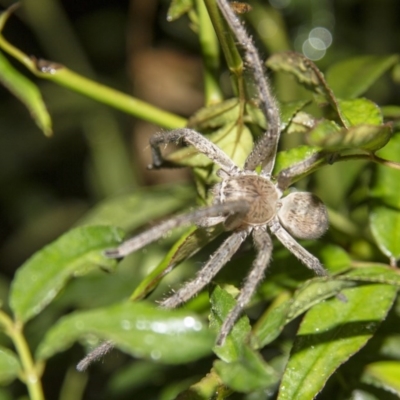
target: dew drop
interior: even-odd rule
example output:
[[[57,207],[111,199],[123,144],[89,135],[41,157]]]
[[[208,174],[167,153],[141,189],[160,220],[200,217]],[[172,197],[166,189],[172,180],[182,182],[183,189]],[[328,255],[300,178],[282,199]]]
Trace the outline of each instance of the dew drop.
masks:
[[[122,319],[121,324],[122,329],[126,330],[130,330],[132,327],[132,325],[130,321],[128,320],[123,320]]]
[[[163,334],[167,332],[168,331],[168,327],[167,324],[160,322],[153,322],[151,325],[151,330],[155,331],[154,332]]]
[[[161,351],[157,350],[153,350],[150,355],[153,360],[158,360],[160,359],[162,354]]]
[[[136,323],[136,328],[139,330],[145,330],[146,328],[146,322],[142,320],[138,320]]]

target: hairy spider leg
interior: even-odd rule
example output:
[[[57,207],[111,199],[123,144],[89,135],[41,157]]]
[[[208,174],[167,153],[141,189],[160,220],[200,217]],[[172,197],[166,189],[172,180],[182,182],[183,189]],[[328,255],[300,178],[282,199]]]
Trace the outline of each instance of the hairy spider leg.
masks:
[[[301,175],[309,171],[310,169],[316,162],[324,159],[324,155],[323,152],[316,152],[304,160],[293,165],[287,168],[280,171],[277,177],[277,187],[282,191],[288,188],[292,183],[292,179]]]
[[[283,228],[277,217],[268,223],[268,224],[272,233],[277,237],[280,242],[306,266],[320,276],[329,276],[327,271],[320,262],[317,258],[310,253],[304,248]]]
[[[77,364],[76,369],[81,372],[84,372],[89,366],[89,365],[98,360],[104,356],[114,348],[113,342],[109,341],[105,341],[90,352]]]
[[[239,171],[239,169],[229,157],[216,145],[194,130],[185,128],[164,132],[160,132],[155,134],[150,138],[150,142],[152,153],[153,164],[149,166],[150,169],[155,168],[165,167],[166,163],[163,158],[160,149],[160,144],[177,143],[181,141],[188,145],[191,145],[197,149],[200,153],[205,154],[208,158],[221,167],[223,171],[230,175]]]
[[[252,235],[257,251],[257,255],[252,267],[248,275],[237,299],[237,304],[230,312],[223,323],[216,343],[219,346],[223,344],[226,338],[232,329],[235,323],[240,316],[246,306],[249,302],[256,289],[258,284],[262,281],[265,271],[269,264],[271,259],[273,247],[272,241],[270,235],[265,230],[259,227],[253,229]]]
[[[104,253],[108,258],[121,258],[159,239],[164,235],[173,229],[179,227],[193,224],[207,217],[215,217],[224,214],[230,215],[228,214],[236,213],[243,214],[247,212],[249,208],[247,204],[240,201],[229,202],[216,204],[202,208],[188,213],[175,216],[170,218],[156,226],[152,227],[124,242],[116,248],[106,250]]]
[[[248,235],[248,231],[240,231],[234,233],[226,239],[223,243],[212,255],[204,266],[200,270],[195,278],[191,281],[187,282],[178,290],[172,295],[159,303],[163,308],[174,308],[185,302],[191,298],[207,285],[231,258],[237,251],[242,243]]]
[[[264,163],[263,170],[263,174],[270,176],[274,167],[276,155],[280,134],[280,116],[278,107],[267,80],[265,77],[265,69],[254,44],[251,38],[246,31],[241,22],[232,9],[228,2],[224,0],[217,0],[220,10],[236,37],[240,45],[243,47],[248,68],[252,70],[258,93],[260,102],[260,106],[267,120],[268,125],[268,129],[255,145],[252,151],[246,160],[244,170],[254,170],[260,163]]]

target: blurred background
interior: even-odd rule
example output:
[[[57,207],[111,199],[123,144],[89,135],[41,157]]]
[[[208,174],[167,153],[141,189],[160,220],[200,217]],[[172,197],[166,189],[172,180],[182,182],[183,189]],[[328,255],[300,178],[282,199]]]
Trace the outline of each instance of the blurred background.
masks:
[[[177,170],[153,173],[146,170],[149,159],[148,139],[158,128],[71,92],[52,83],[35,78],[14,61],[9,60],[39,86],[53,120],[54,136],[47,139],[35,125],[24,106],[4,88],[0,86],[0,274],[2,285],[6,288],[16,269],[34,252],[70,228],[95,205],[106,198],[133,192],[140,187],[170,182],[184,182],[191,178],[187,171]],[[166,17],[170,0],[21,0],[21,6],[5,26],[4,37],[27,54],[61,63],[78,73],[132,95],[168,111],[187,117],[203,105],[202,65],[197,37],[190,29],[190,19],[186,16],[174,22],[167,22]],[[251,25],[264,58],[271,52],[290,49],[302,52],[323,70],[333,63],[357,54],[398,54],[400,47],[400,2],[396,0],[262,0],[250,2],[256,11],[245,16]],[[399,91],[388,77],[374,86],[368,96],[380,105],[400,103]],[[226,72],[221,71],[221,83],[229,82]],[[13,2],[1,0],[2,10]]]

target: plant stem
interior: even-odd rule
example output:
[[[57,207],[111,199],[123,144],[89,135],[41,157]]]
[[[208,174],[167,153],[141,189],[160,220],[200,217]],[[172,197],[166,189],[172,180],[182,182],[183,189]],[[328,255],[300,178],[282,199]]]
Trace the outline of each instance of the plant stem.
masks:
[[[235,40],[224,18],[222,18],[215,0],[203,0],[206,6],[220,44],[229,69],[235,77],[237,81],[243,79],[243,62],[235,44]]]
[[[374,154],[372,158],[371,157],[372,161],[373,161],[377,163],[394,169],[400,170],[400,163],[388,160],[382,158],[377,156]]]
[[[49,73],[37,70],[36,74],[41,77],[45,78],[86,96],[120,110],[126,113],[168,129],[172,129],[186,126],[186,119],[160,109],[145,102],[106,86],[88,79],[64,67],[52,69],[50,65]]]
[[[203,0],[195,0],[199,18],[199,33],[198,35],[201,48],[204,65],[205,104],[208,105],[219,103],[224,99],[220,89],[218,79],[218,73],[220,65],[220,58],[219,43],[206,8]]]
[[[50,62],[29,57],[11,44],[0,34],[0,48],[16,59],[35,75],[41,78],[49,80],[83,95],[108,105],[129,114],[168,129],[172,129],[182,127],[186,125],[186,119],[171,113],[167,112],[140,100],[77,74],[60,64]],[[0,33],[3,28],[7,19],[14,9],[10,8],[0,15]]]
[[[0,311],[0,322],[5,328],[5,332],[11,339],[19,356],[23,371],[24,383],[26,384],[31,400],[44,400],[44,396],[40,377],[37,366],[34,364],[29,347],[22,332],[22,325],[19,323],[14,323],[6,313]]]
[[[394,169],[400,170],[400,163],[384,159],[372,153],[364,154],[357,153],[355,154],[348,154],[342,155],[338,154],[335,158],[333,163],[358,160],[361,161],[367,161],[374,162],[381,165]],[[320,168],[324,166],[331,165],[332,163],[328,161],[327,157],[322,153],[320,153],[320,157],[312,164],[311,164],[307,170],[302,172],[302,174],[295,177],[291,180],[291,184],[296,182]]]

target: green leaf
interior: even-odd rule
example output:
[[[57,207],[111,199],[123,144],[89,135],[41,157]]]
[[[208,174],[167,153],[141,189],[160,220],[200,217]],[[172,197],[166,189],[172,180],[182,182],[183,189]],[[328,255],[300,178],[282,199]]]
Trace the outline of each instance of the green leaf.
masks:
[[[253,345],[257,348],[261,348],[271,342],[279,336],[285,325],[301,314],[322,301],[338,294],[345,288],[353,285],[352,283],[340,281],[333,278],[316,278],[308,281],[297,290],[293,297],[283,302],[279,301],[274,304],[257,322],[253,329],[253,338],[252,336]]]
[[[10,305],[18,321],[25,322],[39,313],[53,300],[71,277],[84,274],[94,269],[103,268],[110,269],[116,267],[116,260],[106,259],[101,252],[107,248],[114,247],[122,241],[123,235],[122,230],[106,226],[91,226],[73,229],[36,253],[19,268],[12,283],[10,297]]]
[[[18,375],[21,369],[18,359],[15,353],[8,349],[0,345],[0,384],[3,385],[8,384],[14,380]]]
[[[343,100],[338,100],[340,109],[345,120],[348,126],[352,126],[364,124],[373,125],[381,125],[383,121],[382,113],[380,109],[376,104],[369,100],[364,98],[359,98],[355,99]]]
[[[332,274],[342,272],[350,267],[351,262],[351,258],[347,252],[343,248],[332,244],[328,244],[323,246],[320,250],[319,257],[323,264]]]
[[[293,52],[279,52],[270,56],[267,61],[267,66],[275,71],[283,71],[292,74],[298,81],[301,84],[307,88],[320,94],[327,94],[330,90],[327,86],[323,75],[312,61],[301,54]]]
[[[250,130],[244,125],[237,125],[235,121],[233,124],[227,124],[207,137],[220,148],[239,166],[243,166],[246,159],[253,147],[253,139]],[[212,164],[212,161],[204,154],[199,153],[194,147],[187,147],[174,152],[166,156],[166,159],[179,165],[194,167],[206,167]]]
[[[298,116],[300,111],[307,105],[309,104],[309,101],[297,101],[295,102],[285,103],[281,104],[280,110],[281,118],[282,130],[286,129],[286,127],[290,125],[293,119]],[[303,115],[305,114],[304,112]]]
[[[400,171],[383,165],[377,165],[375,168],[375,172],[373,184],[371,188],[371,197],[379,200],[379,203],[383,203],[396,209],[400,209]],[[387,145],[383,149],[379,151],[378,155],[383,158],[393,161],[400,162],[400,134],[395,134]]]
[[[231,394],[231,390],[224,385],[214,369],[213,369],[208,373],[198,382],[192,385],[186,390],[179,395],[175,400],[201,400],[216,399],[214,400],[224,399]]]
[[[324,143],[328,139],[335,133],[340,131],[340,127],[334,121],[323,119],[316,123],[316,124],[312,129],[308,131],[307,139],[310,144],[320,143]]]
[[[175,20],[179,18],[183,15],[188,12],[193,8],[194,4],[193,5],[193,0],[172,0],[172,1],[168,10],[167,15],[167,20],[170,22]]]
[[[320,151],[319,147],[308,146],[302,145],[304,146],[299,146],[289,150],[278,152],[274,169],[274,175],[278,174],[280,171],[289,167],[312,156]],[[318,160],[315,165],[316,166],[321,162]],[[299,176],[295,179],[300,178]]]
[[[46,359],[57,353],[62,351],[71,346],[76,340],[94,335],[102,339],[112,341],[116,347],[133,356],[170,364],[179,364],[193,361],[210,354],[215,338],[214,334],[208,329],[207,324],[196,316],[183,310],[168,310],[157,308],[145,302],[126,302],[104,308],[82,312],[75,312],[61,319],[47,334],[37,350],[37,357],[41,360]]]
[[[350,149],[359,149],[367,151],[374,152],[386,145],[389,141],[391,136],[391,127],[388,125],[370,125],[364,124],[350,127],[335,131],[331,127],[335,124],[330,121],[325,121],[321,123],[309,133],[308,142],[312,145],[321,147],[325,150],[334,151]]]
[[[12,66],[4,55],[0,51],[0,82],[16,97],[27,107],[32,117],[37,125],[43,132],[48,137],[52,136],[52,122],[40,92],[36,85],[34,83],[19,72]]]
[[[361,349],[372,336],[392,305],[397,291],[395,287],[381,284],[374,284],[348,289],[344,292],[349,302],[345,303],[335,299],[318,304],[309,311],[303,320],[294,344],[281,384],[278,399],[300,399],[304,400],[313,399],[323,388],[327,380],[337,368],[355,353]]]
[[[201,131],[207,129],[213,129],[218,128],[224,125],[228,124],[237,120],[239,116],[240,107],[239,106],[239,101],[236,97],[225,101],[202,108],[195,113],[189,120],[187,126],[190,128]]]
[[[278,377],[274,369],[267,364],[262,358],[259,353],[255,352],[246,345],[244,345],[240,356],[238,360],[230,363],[218,360],[214,362],[214,367],[223,382],[229,387],[236,391],[243,393],[249,393],[255,390],[264,389],[272,386],[276,384],[278,380]]]
[[[283,292],[257,321],[253,328],[252,344],[254,348],[261,348],[270,343],[278,337],[286,324],[288,319],[287,317],[291,307],[293,300],[289,298],[287,293]]]
[[[374,180],[370,194],[374,200],[371,207],[369,222],[371,231],[377,244],[382,252],[387,256],[396,260],[400,258],[400,229],[400,171],[383,165],[377,165]],[[400,161],[400,135],[396,134],[392,138],[388,144],[379,152],[379,156],[394,161]]]
[[[383,388],[389,392],[393,393],[400,397],[400,362],[396,361],[380,361],[366,365],[363,375],[361,379],[364,383],[370,384],[379,388]]]
[[[378,246],[382,252],[384,254],[388,257],[396,260],[400,259],[400,210],[391,208],[384,205],[374,205],[370,212],[369,221],[372,234]]]
[[[235,361],[239,359],[244,344],[249,334],[251,329],[248,318],[247,316],[243,315],[236,323],[222,346],[215,346],[214,351],[221,360],[228,362]],[[223,322],[236,304],[236,302],[232,295],[225,290],[218,286],[215,286],[210,297],[211,305],[210,326],[217,332],[219,332]]]
[[[284,71],[293,75],[298,81],[302,85],[316,94],[320,96],[331,105],[344,125],[346,125],[336,98],[326,81],[324,75],[313,62],[301,54],[292,52],[280,52],[272,55],[267,61],[267,66],[276,71]]]
[[[234,162],[234,163],[240,167],[243,167],[245,161],[253,148],[253,138],[251,133],[249,129],[246,125],[236,125],[236,123],[226,133],[218,132],[212,135],[210,135],[210,139],[222,149]]]
[[[360,56],[345,60],[334,65],[327,71],[326,76],[327,81],[336,96],[345,99],[358,97],[367,91],[372,84],[384,73],[395,65],[400,60],[396,54],[389,56]]]
[[[391,285],[400,286],[400,275],[397,271],[392,268],[388,266],[378,265],[369,265],[361,268],[356,268],[351,270],[345,274],[339,276],[338,279],[345,280],[352,280],[362,282],[367,282],[382,283]]]
[[[223,228],[220,224],[219,226],[207,229],[193,227],[177,241],[165,257],[142,281],[132,294],[130,298],[132,301],[141,299],[148,295],[157,286],[161,279],[173,269],[177,264],[190,257],[211,241],[216,238],[219,234],[223,232]]]

